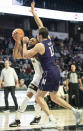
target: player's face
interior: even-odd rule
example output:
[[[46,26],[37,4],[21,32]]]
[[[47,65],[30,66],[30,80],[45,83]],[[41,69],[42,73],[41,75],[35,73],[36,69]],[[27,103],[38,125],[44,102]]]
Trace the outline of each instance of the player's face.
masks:
[[[42,42],[42,36],[38,34],[37,37],[38,41],[41,42]]]
[[[37,44],[37,40],[35,38],[31,38],[29,41],[29,45],[31,46],[35,46],[33,45]]]

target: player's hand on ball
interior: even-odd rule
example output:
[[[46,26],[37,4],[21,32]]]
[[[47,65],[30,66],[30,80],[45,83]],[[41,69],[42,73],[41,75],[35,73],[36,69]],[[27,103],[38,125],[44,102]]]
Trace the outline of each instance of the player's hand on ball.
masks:
[[[27,44],[29,42],[29,38],[25,36],[24,38],[23,36],[23,44]]]
[[[18,33],[17,32],[13,32],[12,35],[13,38],[18,44],[20,40],[20,37]]]
[[[12,35],[13,39],[18,42],[19,40],[19,43],[22,39],[23,41],[24,33],[23,29],[19,28],[17,28],[13,30]]]
[[[12,35],[13,39],[16,40],[16,38],[17,32],[14,32],[13,30]]]

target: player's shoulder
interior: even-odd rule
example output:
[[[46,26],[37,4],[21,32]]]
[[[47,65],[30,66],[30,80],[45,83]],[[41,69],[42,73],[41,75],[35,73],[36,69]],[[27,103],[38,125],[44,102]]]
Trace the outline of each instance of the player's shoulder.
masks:
[[[42,55],[45,53],[45,48],[43,44],[42,43],[38,43],[38,45],[37,43],[35,47],[34,47],[37,52]]]
[[[43,44],[42,43],[38,43],[35,45],[36,47],[43,46]]]
[[[44,47],[45,46],[41,43],[37,43],[35,46],[35,48],[39,49],[43,49]]]

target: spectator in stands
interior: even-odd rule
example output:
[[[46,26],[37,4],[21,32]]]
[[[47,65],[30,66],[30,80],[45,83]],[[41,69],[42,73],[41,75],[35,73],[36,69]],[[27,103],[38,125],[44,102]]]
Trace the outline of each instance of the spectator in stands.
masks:
[[[5,110],[8,110],[9,109],[8,98],[9,92],[11,92],[11,95],[13,99],[15,106],[15,110],[19,109],[18,108],[17,100],[15,94],[15,86],[17,86],[18,82],[18,77],[15,71],[11,66],[10,68],[9,62],[7,59],[5,62],[5,68],[1,71],[0,86],[1,88],[1,83],[3,83],[4,91],[5,106]]]
[[[20,89],[27,89],[27,87],[24,82],[24,79],[20,79],[18,87]]]
[[[78,87],[80,82],[80,88],[82,88],[82,81],[81,81],[79,73],[76,71],[76,66],[75,65],[71,65],[71,72],[69,72],[68,77],[66,83],[66,87],[68,91],[69,89],[69,103],[72,104],[72,99],[73,97],[71,96],[75,95],[75,101],[76,107],[79,107],[79,90]]]
[[[22,65],[20,69],[21,74],[22,73],[25,73],[26,71],[24,67],[24,65]]]
[[[66,67],[65,69],[62,73],[61,71],[61,77],[62,83],[67,79],[68,73],[68,69]]]
[[[55,53],[55,57],[58,58],[62,57],[61,56],[59,52],[57,50]]]
[[[4,62],[2,58],[0,58],[0,73],[1,75],[1,70],[2,70],[4,66]]]
[[[33,71],[30,64],[27,64],[26,74],[27,73],[28,74],[33,72]]]
[[[82,87],[80,88],[83,92],[83,75],[81,78],[82,83]]]
[[[9,39],[8,47],[9,49],[9,53],[12,54],[13,50],[14,45],[13,47],[13,41],[12,43],[11,39]]]

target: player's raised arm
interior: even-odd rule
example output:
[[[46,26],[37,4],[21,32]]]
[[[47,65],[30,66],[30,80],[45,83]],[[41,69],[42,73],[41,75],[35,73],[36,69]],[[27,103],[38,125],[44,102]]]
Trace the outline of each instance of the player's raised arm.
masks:
[[[39,28],[43,27],[43,24],[41,20],[36,13],[34,9],[35,5],[35,2],[32,2],[31,5],[31,11],[33,15],[35,20],[38,27]]]

